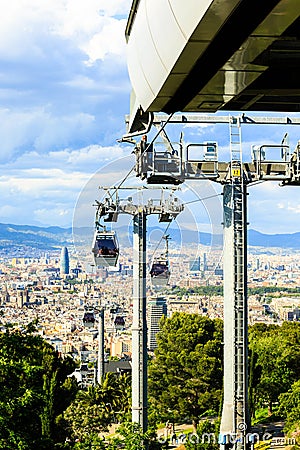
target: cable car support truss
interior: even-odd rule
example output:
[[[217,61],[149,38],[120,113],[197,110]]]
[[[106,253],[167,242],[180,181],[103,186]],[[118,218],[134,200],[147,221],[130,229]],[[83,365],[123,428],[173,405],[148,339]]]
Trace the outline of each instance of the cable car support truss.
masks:
[[[147,409],[148,407],[147,394],[147,334],[146,311],[146,226],[147,216],[157,214],[160,222],[165,222],[169,223],[176,218],[179,213],[183,211],[184,206],[174,194],[178,188],[166,187],[164,188],[147,186],[139,187],[126,187],[121,188],[117,187],[102,187],[106,193],[104,201],[96,202],[96,228],[102,219],[105,222],[117,222],[119,214],[128,214],[133,216],[133,312],[132,335],[132,421],[140,424],[144,433],[147,429],[148,415]],[[161,189],[161,196],[158,200],[150,199],[143,204],[143,192],[150,189]],[[126,199],[120,199],[119,194],[119,189],[138,191],[138,200],[136,203],[131,196]]]
[[[160,184],[178,185],[189,180],[209,180],[223,184],[224,279],[224,397],[219,442],[222,449],[246,450],[252,447],[254,442],[254,435],[252,435],[248,409],[248,390],[247,353],[248,349],[247,286],[247,186],[260,181],[279,181],[281,185],[300,185],[300,140],[291,155],[286,134],[279,145],[263,145],[252,148],[252,162],[243,162],[241,128],[247,125],[300,125],[300,119],[292,117],[250,117],[243,115],[236,117],[231,116],[177,115],[167,116],[161,115],[153,116],[151,124],[162,129],[165,135],[165,124],[209,123],[214,124],[228,124],[230,137],[230,162],[219,161],[216,143],[198,143],[199,157],[190,158],[191,146],[185,146],[181,138],[177,144],[172,144],[167,140],[166,151],[155,151],[154,142],[145,145],[145,138],[135,145],[136,164],[135,168],[136,174],[150,185]],[[133,140],[131,135],[124,135],[123,141]],[[276,152],[280,157],[273,157]],[[133,389],[139,389],[137,385]]]

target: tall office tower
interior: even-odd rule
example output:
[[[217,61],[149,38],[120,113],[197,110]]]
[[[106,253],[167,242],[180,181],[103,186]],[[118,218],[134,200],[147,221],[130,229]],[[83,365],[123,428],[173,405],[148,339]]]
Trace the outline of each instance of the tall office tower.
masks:
[[[148,303],[148,349],[152,352],[157,346],[156,335],[159,331],[159,322],[162,317],[167,315],[167,308],[166,299],[163,297],[151,297]]]
[[[192,272],[199,272],[200,270],[200,255],[199,257],[193,258],[190,259],[189,264],[189,270]]]
[[[61,251],[60,262],[60,273],[61,275],[65,275],[69,274],[69,255],[67,247],[63,247]]]
[[[207,256],[205,252],[203,255],[203,271],[207,271]]]

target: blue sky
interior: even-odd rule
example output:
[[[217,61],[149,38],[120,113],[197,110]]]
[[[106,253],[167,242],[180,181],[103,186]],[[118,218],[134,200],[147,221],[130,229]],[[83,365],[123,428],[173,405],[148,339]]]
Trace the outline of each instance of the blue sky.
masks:
[[[116,142],[125,132],[124,116],[129,112],[130,83],[127,72],[124,30],[132,0],[12,0],[8,1],[0,0],[3,4],[0,28],[0,162],[0,222],[19,224],[71,226],[77,209],[81,206],[82,192],[93,186],[96,191],[91,193],[91,204],[99,195],[97,185],[113,183],[120,178],[119,163],[129,155],[133,148]],[[275,183],[266,183],[249,189],[249,219],[251,228],[270,233],[299,231],[300,207],[296,188],[281,188]],[[220,155],[226,156],[228,130],[217,126],[185,127],[185,137],[201,141],[216,139],[220,145]],[[275,126],[246,129],[244,135],[245,153],[249,155],[251,143],[279,143],[285,130]],[[291,131],[291,143],[294,147],[300,137],[294,127]],[[210,219],[203,219],[204,225]]]

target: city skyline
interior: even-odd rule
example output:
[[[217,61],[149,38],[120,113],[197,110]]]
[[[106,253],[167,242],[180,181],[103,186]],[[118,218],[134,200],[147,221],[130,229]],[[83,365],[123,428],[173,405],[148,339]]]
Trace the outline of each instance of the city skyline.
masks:
[[[5,8],[0,29],[0,57],[2,88],[0,92],[1,105],[0,112],[2,126],[0,132],[2,146],[1,159],[0,190],[2,201],[0,208],[0,223],[71,227],[78,203],[86,189],[93,188],[87,204],[93,218],[94,210],[92,204],[99,196],[98,186],[118,181],[121,177],[117,169],[132,152],[132,146],[116,143],[125,132],[124,116],[129,113],[131,87],[127,71],[125,38],[124,31],[132,0],[117,0],[109,2],[94,0],[85,5],[69,0],[48,1],[41,3],[36,0],[29,0],[23,5],[19,0],[13,0]],[[248,216],[251,228],[264,233],[292,233],[300,230],[298,225],[300,210],[295,187],[280,188],[277,183],[270,182],[249,188],[249,201]],[[244,157],[249,161],[252,144],[280,143],[285,131],[289,131],[292,151],[300,137],[296,127],[262,126],[255,127],[251,125],[243,127]],[[183,129],[186,140],[195,139],[201,142],[213,139],[218,141],[220,158],[228,159],[228,129],[221,126],[193,126],[185,125]],[[177,127],[171,137],[178,140],[180,131]]]

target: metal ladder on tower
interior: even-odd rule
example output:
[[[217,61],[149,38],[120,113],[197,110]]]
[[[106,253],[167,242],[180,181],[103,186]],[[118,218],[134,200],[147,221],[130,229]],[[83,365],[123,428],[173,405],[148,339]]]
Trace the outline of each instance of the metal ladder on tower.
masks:
[[[229,120],[230,134],[230,149],[231,163],[236,162],[242,164],[242,150],[241,129],[241,122],[240,117],[238,117],[230,116]]]
[[[234,321],[234,351],[235,355],[234,360],[234,420],[237,433],[245,432],[246,416],[245,394],[246,384],[246,369],[245,365],[246,353],[245,326],[245,269],[244,264],[245,250],[245,206],[244,197],[245,193],[244,186],[242,160],[242,149],[241,126],[240,117],[230,117],[229,125],[230,127],[230,137],[231,179],[233,195],[234,239],[234,262],[235,266],[234,305],[235,314]]]

